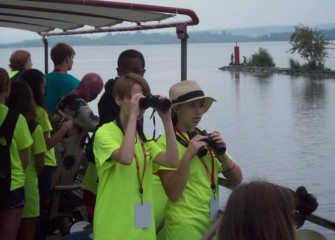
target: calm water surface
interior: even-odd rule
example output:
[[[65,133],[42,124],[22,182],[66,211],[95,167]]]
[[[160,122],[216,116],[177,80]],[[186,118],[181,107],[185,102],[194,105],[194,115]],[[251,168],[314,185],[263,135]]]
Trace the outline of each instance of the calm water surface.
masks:
[[[266,76],[240,73],[231,73],[218,70],[221,66],[228,64],[234,44],[190,44],[188,48],[188,79],[197,80],[204,90],[206,94],[216,98],[217,102],[213,104],[211,109],[202,119],[200,126],[208,131],[219,130],[227,143],[227,149],[242,167],[245,181],[262,178],[294,189],[301,185],[306,186],[308,190],[318,198],[319,206],[315,214],[335,221],[335,206],[334,182],[335,130],[333,125],[335,121],[335,79],[313,79],[283,75],[270,75]],[[168,95],[168,90],[171,85],[180,80],[180,45],[166,45],[144,46],[130,46],[140,50],[146,58],[146,78],[149,82],[154,94]],[[79,78],[88,72],[98,72],[105,80],[115,76],[116,60],[120,52],[130,47],[121,46],[105,47],[75,47],[76,53],[75,62],[71,73]],[[285,41],[274,43],[246,43],[240,44],[241,56],[249,56],[258,51],[259,47],[267,48],[272,55],[277,67],[288,67],[289,56],[299,60],[297,55],[292,56],[286,52],[290,47]],[[43,69],[43,48],[31,48],[34,67]],[[9,55],[14,49],[0,49],[0,65],[7,68]],[[316,229],[326,235],[330,239],[335,239],[335,233],[309,223],[305,223],[304,227]],[[327,60],[326,66],[335,69],[334,51],[331,51],[331,58]],[[147,117],[145,127],[148,134],[153,132],[152,120]],[[156,120],[156,135],[162,132],[162,125]],[[223,189],[222,200],[223,206],[229,191]],[[97,100],[90,104],[96,110]]]

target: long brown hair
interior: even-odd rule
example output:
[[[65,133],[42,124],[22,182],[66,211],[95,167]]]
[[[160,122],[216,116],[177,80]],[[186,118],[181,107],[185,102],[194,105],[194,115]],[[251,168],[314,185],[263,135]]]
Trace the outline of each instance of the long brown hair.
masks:
[[[22,81],[13,81],[11,84],[11,92],[9,96],[6,101],[6,105],[11,109],[16,111],[20,113],[26,118],[29,128],[32,129],[37,123],[36,110],[36,105],[34,100],[32,91],[28,84]]]
[[[240,185],[232,192],[225,207],[219,231],[219,240],[294,240],[295,238],[294,220],[293,213],[295,206],[295,200],[293,192],[288,189],[265,181],[252,181],[252,182]]]
[[[5,69],[1,68],[0,69],[0,93],[1,93],[8,87],[10,83],[8,73]]]

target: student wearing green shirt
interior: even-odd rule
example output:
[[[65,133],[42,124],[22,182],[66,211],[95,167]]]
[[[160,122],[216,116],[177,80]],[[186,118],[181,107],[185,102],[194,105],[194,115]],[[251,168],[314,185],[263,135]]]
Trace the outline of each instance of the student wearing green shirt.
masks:
[[[143,133],[142,119],[145,110],[139,107],[140,99],[144,98],[144,95],[150,93],[150,89],[145,79],[139,75],[132,73],[128,73],[119,78],[114,87],[113,94],[117,104],[120,108],[120,112],[115,121],[105,124],[98,129],[96,133],[93,148],[99,180],[99,182],[93,224],[93,232],[95,240],[123,239],[132,240],[142,239],[151,240],[156,239],[154,218],[152,206],[152,164],[156,162],[161,165],[172,167],[176,167],[178,162],[178,156],[176,139],[173,129],[171,117],[171,110],[163,111],[156,109],[162,121],[166,136],[166,152],[161,149],[149,136]]]
[[[45,165],[43,171],[38,175],[39,181],[40,205],[40,217],[38,222],[42,219],[46,217],[45,210],[47,206],[47,201],[49,200],[51,187],[52,183],[52,175],[57,163],[55,154],[54,147],[73,126],[73,122],[70,120],[65,121],[56,132],[52,132],[53,130],[49,117],[48,113],[45,106],[44,94],[46,81],[43,73],[36,69],[30,69],[23,72],[20,79],[25,82],[29,85],[33,93],[34,99],[36,103],[36,107],[37,121],[41,125],[45,142],[47,149],[44,155],[45,159]],[[37,231],[38,237],[40,232],[39,222],[38,224]],[[47,223],[47,218],[40,222],[43,223]],[[44,227],[41,228],[44,230]]]
[[[29,148],[29,160],[27,168],[25,170],[26,177],[25,184],[25,204],[23,210],[22,219],[19,231],[19,240],[34,240],[35,236],[35,230],[38,216],[40,215],[40,211],[38,185],[38,174],[44,169],[44,154],[46,151],[46,147],[44,139],[42,127],[38,124],[35,109],[35,103],[32,92],[28,84],[22,81],[15,81],[11,83],[11,93],[6,101],[7,107],[20,113],[26,118],[33,140],[33,144]]]
[[[0,206],[0,235],[2,240],[16,240],[16,238],[21,221],[22,211],[24,204],[24,193],[25,175],[24,170],[28,164],[28,148],[33,142],[27,123],[24,117],[20,114],[18,117],[14,130],[13,136],[10,145],[10,172],[11,170],[10,182],[8,198],[4,205]],[[5,99],[10,95],[10,83],[7,71],[0,67],[0,126],[2,126],[9,111],[8,107],[5,104]],[[0,144],[4,145],[5,140],[2,136],[0,139]]]
[[[178,168],[170,168],[160,167],[158,174],[160,177],[162,184],[169,199],[167,203],[165,220],[163,228],[158,235],[158,239],[171,240],[180,239],[187,240],[202,239],[203,235],[208,231],[214,221],[218,220],[219,200],[219,190],[217,181],[218,175],[222,172],[227,179],[237,184],[242,181],[242,174],[239,166],[225,150],[225,143],[219,132],[213,131],[209,136],[205,136],[197,127],[200,122],[203,115],[211,106],[215,99],[211,97],[206,96],[196,81],[184,80],[173,85],[170,89],[169,93],[172,104],[172,115],[175,133],[178,142],[179,158],[180,160]],[[165,136],[163,135],[158,139],[157,143],[164,149]]]

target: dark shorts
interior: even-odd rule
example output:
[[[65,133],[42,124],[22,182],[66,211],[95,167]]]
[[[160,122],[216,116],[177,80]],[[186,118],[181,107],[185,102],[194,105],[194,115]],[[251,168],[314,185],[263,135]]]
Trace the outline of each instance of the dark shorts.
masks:
[[[22,208],[24,206],[25,200],[25,194],[24,187],[23,187],[10,191],[7,203],[7,208]]]

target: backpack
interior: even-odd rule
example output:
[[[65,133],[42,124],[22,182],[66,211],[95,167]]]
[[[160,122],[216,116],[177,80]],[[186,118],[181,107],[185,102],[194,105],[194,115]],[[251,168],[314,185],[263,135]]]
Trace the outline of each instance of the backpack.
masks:
[[[6,207],[10,191],[11,181],[11,167],[10,148],[15,128],[19,115],[19,113],[9,109],[6,117],[0,127],[0,138],[3,138],[0,144],[0,208]],[[2,145],[2,143],[5,139],[5,145]]]

